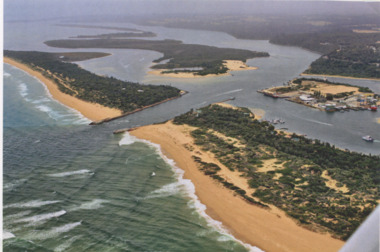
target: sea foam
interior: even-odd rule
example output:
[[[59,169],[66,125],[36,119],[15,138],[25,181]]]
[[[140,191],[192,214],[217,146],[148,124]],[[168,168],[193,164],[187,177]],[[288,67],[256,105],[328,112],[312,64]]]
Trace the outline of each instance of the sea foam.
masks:
[[[127,132],[125,133],[124,133],[122,138],[119,142],[119,146],[125,145],[129,145],[134,143],[138,141],[143,141],[131,135]]]
[[[11,66],[11,67],[23,72],[34,79],[44,87],[45,93],[50,101],[56,102],[65,107],[74,115],[72,116],[78,117],[71,120],[70,119],[70,123],[75,124],[87,124],[91,122],[88,118],[85,117],[78,111],[61,103],[53,97],[45,84],[36,77],[31,75],[25,71],[21,69]],[[46,105],[37,106],[38,109],[44,112],[48,113],[48,115],[52,118],[56,120],[61,119],[56,115],[52,112],[56,112],[53,110],[45,104]],[[29,94],[28,93],[28,89],[25,83],[20,83],[19,88],[20,94],[24,97]],[[40,100],[35,100],[33,103],[41,104],[42,100],[48,102],[45,98]],[[31,101],[29,100],[27,99],[27,101]]]
[[[44,231],[35,231],[31,232],[25,236],[25,239],[30,240],[44,240],[57,237],[58,236],[62,233],[68,232],[78,226],[81,225],[81,222],[73,222],[75,223],[71,223],[57,227],[51,228],[50,230]]]
[[[81,170],[73,171],[58,173],[52,174],[48,174],[48,176],[53,177],[63,177],[75,175],[82,174],[90,174],[88,173],[92,174],[93,173],[89,170],[87,169],[83,169]]]
[[[26,181],[28,180],[24,179],[19,179],[21,180],[16,180],[10,183],[7,183],[3,185],[3,190],[6,191],[10,191],[15,188],[22,184]]]
[[[69,211],[86,210],[92,210],[97,209],[103,207],[103,205],[102,204],[110,202],[108,200],[98,199],[94,199],[94,200],[87,202],[82,203],[81,205],[72,207],[67,210]]]
[[[7,215],[3,217],[4,219],[4,221],[9,220],[17,219],[25,216],[30,214],[33,211],[29,210],[26,210],[28,211],[23,211],[15,214]]]
[[[54,204],[59,202],[61,201],[49,201],[35,200],[31,200],[33,201],[25,202],[15,203],[3,206],[4,209],[9,208],[34,208],[46,205]]]
[[[152,192],[147,198],[151,197],[155,195],[164,195],[167,193],[172,193],[174,189],[180,188],[183,189],[186,194],[190,199],[188,206],[195,209],[197,213],[205,219],[209,226],[214,229],[221,234],[220,240],[222,241],[233,240],[238,242],[244,246],[248,250],[252,252],[264,252],[259,248],[243,242],[237,239],[224,227],[222,223],[211,218],[206,212],[206,206],[200,202],[195,192],[195,187],[191,180],[182,178],[185,172],[181,169],[177,167],[175,161],[166,157],[163,153],[159,144],[156,144],[149,141],[140,139],[133,137],[133,142],[142,142],[154,148],[157,154],[168,164],[169,164],[173,171],[177,180],[177,182],[166,185],[159,189]],[[127,131],[122,138],[130,139],[130,135]],[[235,93],[241,90],[233,90]]]
[[[3,240],[10,239],[10,238],[14,238],[15,236],[15,235],[8,231],[4,230],[3,229],[2,238]]]
[[[60,210],[62,211],[59,211],[51,213],[42,214],[29,217],[27,217],[15,220],[14,223],[20,223],[24,222],[35,223],[40,223],[48,220],[52,218],[56,218],[65,214],[66,214],[66,211],[64,210]]]
[[[72,237],[54,249],[54,252],[61,252],[65,251],[70,247],[73,242],[82,237],[82,236],[78,235],[80,236],[76,236]]]
[[[162,187],[156,190],[151,192],[148,196],[144,197],[144,199],[159,198],[164,197],[168,197],[180,193],[181,191],[184,192],[185,190],[184,184],[180,181],[179,181],[165,185]]]
[[[25,83],[21,83],[18,87],[19,92],[22,97],[26,97],[28,94],[28,89],[26,84]]]
[[[11,77],[11,74],[7,72],[4,71],[3,73],[3,77],[8,78],[6,77]]]
[[[53,111],[52,110],[51,108],[45,105],[40,105],[36,106],[36,108],[43,112],[45,112],[49,114],[50,116],[49,112]]]

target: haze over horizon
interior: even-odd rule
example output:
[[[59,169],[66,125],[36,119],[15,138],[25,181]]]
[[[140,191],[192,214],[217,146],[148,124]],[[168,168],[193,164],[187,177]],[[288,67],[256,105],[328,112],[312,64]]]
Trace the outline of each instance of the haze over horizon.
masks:
[[[82,0],[52,1],[38,0],[34,1],[22,0],[4,0],[4,21],[35,20],[86,17],[94,16],[100,18],[110,16],[115,17],[132,16],[155,15],[192,14],[279,14],[299,15],[299,13],[306,14],[318,14],[357,15],[375,14],[379,12],[380,1],[376,0],[362,1],[301,0],[242,0],[234,1],[228,0],[224,1],[210,0],[205,1],[197,0],[184,1],[182,0],[146,0],[142,1],[132,0],[112,0],[108,1],[98,0]]]

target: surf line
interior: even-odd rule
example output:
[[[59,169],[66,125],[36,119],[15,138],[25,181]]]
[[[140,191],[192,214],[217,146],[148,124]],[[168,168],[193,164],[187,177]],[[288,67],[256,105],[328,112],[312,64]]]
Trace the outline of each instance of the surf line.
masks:
[[[126,131],[119,143],[120,146],[124,145],[128,145],[132,144],[136,142],[140,142],[145,144],[153,148],[158,155],[169,165],[171,169],[174,173],[177,182],[172,183],[164,186],[157,190],[153,192],[154,193],[146,198],[150,198],[161,197],[158,195],[153,195],[158,192],[161,193],[166,193],[171,194],[167,190],[174,186],[177,188],[180,187],[184,188],[185,195],[191,200],[189,201],[199,215],[207,222],[208,226],[212,228],[217,232],[222,235],[227,237],[236,242],[240,244],[244,247],[251,252],[265,252],[257,247],[251,245],[240,240],[235,237],[224,227],[222,222],[215,220],[206,213],[207,208],[199,199],[195,192],[195,187],[193,183],[190,179],[183,178],[185,171],[178,167],[174,160],[169,158],[165,155],[164,155],[160,145],[151,142],[147,140],[141,139],[131,135]]]

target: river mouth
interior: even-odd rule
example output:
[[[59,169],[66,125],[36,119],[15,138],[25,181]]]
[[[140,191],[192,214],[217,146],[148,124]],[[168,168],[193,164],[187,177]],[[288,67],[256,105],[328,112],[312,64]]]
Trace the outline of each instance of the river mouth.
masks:
[[[224,33],[152,27],[144,27],[128,24],[132,28],[142,28],[158,34],[159,38],[178,39],[188,43],[199,43],[223,47],[230,47],[270,52],[271,57],[249,60],[247,65],[259,67],[254,71],[239,71],[230,76],[194,79],[176,79],[163,76],[152,76],[147,74],[154,59],[160,57],[160,53],[138,50],[95,50],[99,52],[110,52],[112,56],[80,63],[82,67],[99,74],[105,73],[122,79],[157,85],[168,84],[190,92],[183,97],[100,126],[88,126],[88,121],[73,111],[61,107],[50,100],[43,87],[31,77],[5,66],[4,83],[5,88],[3,189],[4,195],[4,227],[7,237],[3,245],[8,250],[42,250],[102,251],[113,248],[119,251],[130,250],[135,251],[171,248],[176,252],[182,249],[205,250],[247,251],[242,245],[213,227],[199,213],[196,204],[189,199],[184,185],[180,183],[172,169],[153,148],[145,144],[134,142],[129,145],[120,145],[122,137],[111,134],[116,129],[133,127],[165,121],[190,110],[235,97],[229,104],[257,109],[267,119],[280,118],[286,122],[278,126],[309,137],[327,141],[341,148],[379,155],[379,142],[370,143],[360,140],[366,134],[380,139],[376,120],[380,116],[369,111],[330,114],[291,103],[262,96],[257,90],[284,83],[302,73],[319,55],[300,49],[273,45],[265,41],[238,40]],[[6,23],[5,50],[72,51],[46,47],[42,42],[48,39],[58,39],[77,35],[83,32],[55,26],[53,22],[35,22],[27,26],[23,23]],[[27,41],[18,39],[20,32],[31,40]],[[83,30],[92,34],[105,31]]]

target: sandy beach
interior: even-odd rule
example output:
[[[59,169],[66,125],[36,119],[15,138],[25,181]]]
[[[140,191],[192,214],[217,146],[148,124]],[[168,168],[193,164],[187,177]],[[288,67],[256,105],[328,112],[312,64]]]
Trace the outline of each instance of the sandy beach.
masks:
[[[350,77],[346,76],[332,75],[328,75],[312,74],[306,74],[303,73],[299,75],[302,76],[312,76],[329,77],[334,77],[339,78],[350,79],[367,80],[371,80],[380,81],[380,79],[376,78],[366,78]]]
[[[41,81],[47,88],[54,99],[65,105],[78,111],[84,116],[92,121],[96,121],[101,120],[106,118],[115,117],[120,115],[123,113],[119,110],[105,107],[101,105],[84,101],[69,95],[61,92],[53,81],[49,79],[44,76],[38,71],[32,69],[28,66],[12,59],[4,57],[4,62],[20,69],[35,77]]]
[[[174,160],[177,166],[185,171],[184,177],[191,180],[195,186],[196,194],[201,202],[207,206],[207,214],[216,220],[221,221],[226,228],[237,238],[244,242],[260,248],[267,252],[276,251],[298,252],[311,251],[338,251],[343,246],[344,242],[333,238],[328,234],[324,234],[313,232],[300,226],[292,219],[288,217],[280,210],[271,206],[271,211],[248,203],[228,189],[208,176],[204,175],[198,168],[192,157],[194,155],[198,155],[204,162],[213,162],[221,167],[220,175],[247,191],[252,190],[248,185],[246,180],[237,172],[231,172],[216,160],[212,153],[202,151],[198,146],[194,144],[190,133],[194,128],[187,126],[177,126],[170,121],[164,124],[144,126],[131,131],[130,134],[142,139],[145,139],[160,145],[165,155]]]
[[[234,60],[225,60],[223,64],[223,65],[229,69],[227,73],[221,74],[209,74],[204,76],[200,75],[196,75],[192,73],[180,72],[182,73],[161,73],[164,71],[169,71],[172,69],[162,69],[149,71],[148,74],[152,74],[153,75],[170,77],[181,78],[204,78],[209,77],[226,76],[231,75],[230,71],[254,70],[258,69],[259,68],[253,67],[246,65],[247,64],[242,61]]]

